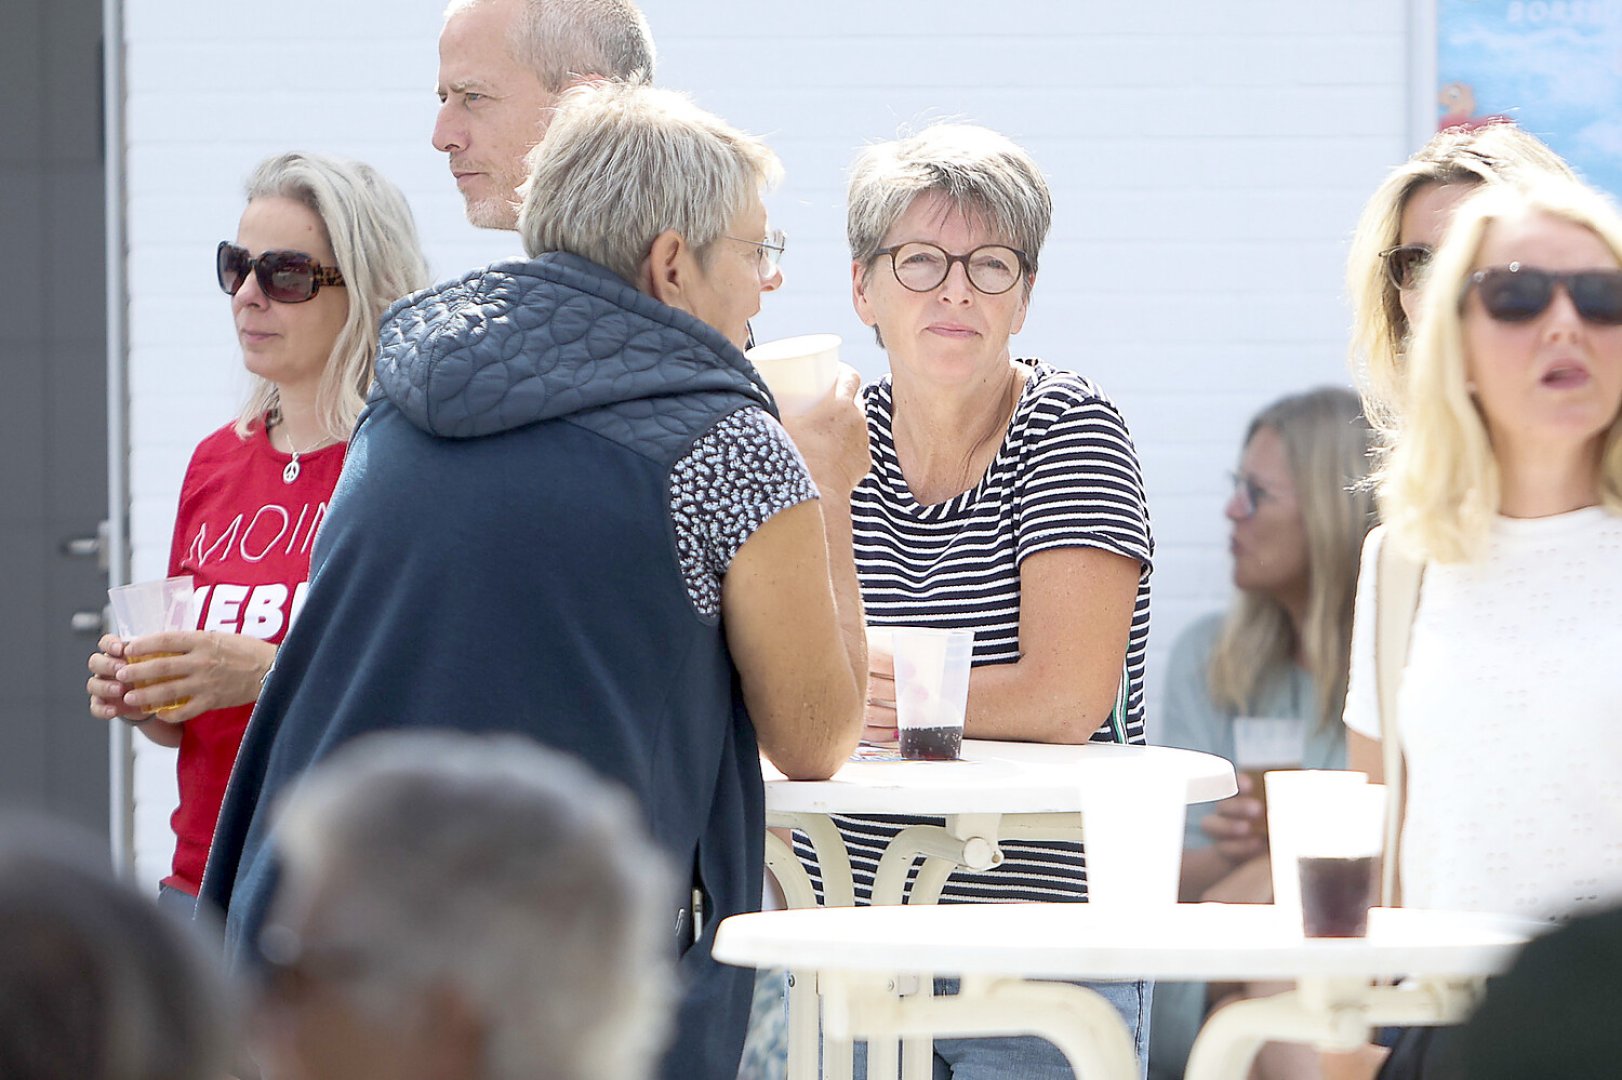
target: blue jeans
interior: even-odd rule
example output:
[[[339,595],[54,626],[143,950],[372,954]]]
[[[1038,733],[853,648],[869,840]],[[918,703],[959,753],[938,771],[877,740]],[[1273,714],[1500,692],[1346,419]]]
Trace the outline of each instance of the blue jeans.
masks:
[[[1034,1036],[984,1038],[937,1038],[934,1042],[934,1080],[1074,1080],[1075,1075],[1061,1052],[1050,1042]],[[1074,984],[1101,994],[1118,1012],[1132,1035],[1141,1078],[1146,1075],[1153,982],[1078,982]],[[956,995],[960,981],[954,978],[935,979],[936,996]],[[856,1077],[862,1076],[866,1065],[866,1043],[856,1044]],[[885,1080],[889,1078],[872,1077],[868,1080]]]
[[[173,913],[177,917],[187,921],[194,920],[197,904],[197,898],[171,886],[160,883],[158,891],[158,906]]]

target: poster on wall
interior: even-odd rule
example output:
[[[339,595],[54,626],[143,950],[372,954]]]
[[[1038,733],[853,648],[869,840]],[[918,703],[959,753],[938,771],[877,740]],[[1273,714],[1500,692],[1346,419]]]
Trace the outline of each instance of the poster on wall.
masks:
[[[1622,0],[1437,0],[1437,129],[1463,124],[1474,126],[1508,117],[1544,139],[1591,183],[1622,199]]]

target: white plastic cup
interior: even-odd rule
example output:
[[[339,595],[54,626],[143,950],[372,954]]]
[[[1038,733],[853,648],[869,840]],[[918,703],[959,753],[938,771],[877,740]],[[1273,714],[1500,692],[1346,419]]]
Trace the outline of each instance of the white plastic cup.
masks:
[[[1268,836],[1275,910],[1280,921],[1296,928],[1301,927],[1301,899],[1298,861],[1304,840],[1318,828],[1327,806],[1333,806],[1336,789],[1367,786],[1367,773],[1333,770],[1268,771],[1264,777],[1267,801]]]
[[[1317,793],[1297,851],[1297,871],[1301,896],[1303,933],[1310,937],[1365,937],[1369,907],[1378,903],[1381,853],[1384,843],[1386,787],[1373,784],[1353,785],[1341,784]]]
[[[890,632],[895,671],[897,719],[902,757],[911,760],[955,760],[960,756],[973,647],[973,630],[907,627],[891,627]]]
[[[193,593],[193,579],[189,574],[169,578],[116,586],[108,590],[116,634],[126,640],[146,634],[195,628],[191,618],[191,604]]]
[[[1235,768],[1250,779],[1251,788],[1249,795],[1262,803],[1263,817],[1257,827],[1265,833],[1267,826],[1265,815],[1267,801],[1264,775],[1267,771],[1300,769],[1303,757],[1305,729],[1304,722],[1298,717],[1270,717],[1238,716],[1233,722]]]
[[[1177,904],[1187,802],[1186,779],[1145,763],[1122,762],[1107,769],[1089,770],[1081,789],[1084,853],[1089,903],[1114,911],[1136,914],[1148,910],[1163,910]]]
[[[192,630],[196,625],[196,616],[193,610],[194,584],[190,574],[168,578],[118,586],[108,589],[116,634],[126,641],[142,635],[162,632]],[[190,698],[181,698],[156,707],[155,712],[168,712],[187,704]],[[159,652],[130,657],[132,661],[158,658],[175,654]],[[173,680],[135,681],[137,688]]]
[[[837,376],[841,337],[833,334],[812,334],[779,339],[756,345],[745,354],[771,390],[782,412],[791,414],[806,412],[831,389]]]

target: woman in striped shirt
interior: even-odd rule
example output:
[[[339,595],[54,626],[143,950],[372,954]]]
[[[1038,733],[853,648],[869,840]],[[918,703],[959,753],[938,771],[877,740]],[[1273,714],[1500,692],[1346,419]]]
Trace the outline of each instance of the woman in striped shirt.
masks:
[[[1137,455],[1120,412],[1098,387],[1083,377],[1032,359],[1013,359],[1009,340],[1023,325],[1052,211],[1048,187],[1029,155],[1002,135],[970,125],[940,123],[906,139],[870,146],[857,159],[849,186],[848,219],[855,310],[886,349],[891,372],[865,391],[872,470],[851,496],[856,563],[869,625],[971,628],[976,636],[965,729],[970,738],[1062,743],[1143,741],[1142,678],[1149,617],[1150,530]],[[985,873],[956,872],[946,885],[941,903],[1085,899],[1087,879],[1077,844],[1009,842],[1002,866]],[[1039,1039],[937,1040],[936,1074],[967,1080],[996,1076],[1067,1079],[1072,1075],[1059,1051]],[[839,818],[862,899],[887,840],[914,818]],[[872,649],[866,738],[883,742],[896,738],[892,658],[878,646]],[[1140,1060],[1147,1032],[1148,986],[1118,983],[1095,987],[1115,1004],[1137,1036]],[[797,850],[811,864],[815,855],[801,837]]]

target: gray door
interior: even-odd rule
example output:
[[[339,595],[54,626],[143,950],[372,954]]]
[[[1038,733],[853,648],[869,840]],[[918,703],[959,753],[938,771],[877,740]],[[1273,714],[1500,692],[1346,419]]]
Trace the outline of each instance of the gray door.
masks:
[[[95,556],[67,553],[69,540],[94,536],[107,507],[107,392],[100,40],[101,0],[4,0],[0,5],[0,184],[0,733],[0,802],[70,818],[108,835],[108,728],[89,716],[83,691],[86,658],[97,639],[96,628],[73,629],[74,613],[101,610],[107,579]]]

